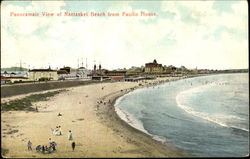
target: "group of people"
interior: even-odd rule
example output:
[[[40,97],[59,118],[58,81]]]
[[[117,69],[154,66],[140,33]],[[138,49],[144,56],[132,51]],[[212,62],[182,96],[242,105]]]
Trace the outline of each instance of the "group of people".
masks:
[[[49,143],[46,145],[38,145],[36,148],[36,150],[37,152],[48,153],[54,152],[56,150],[56,146],[57,146],[56,142],[51,140],[51,138],[49,138]],[[57,125],[55,129],[51,128],[51,131],[52,135],[59,136],[63,135],[62,134],[62,130],[60,124],[58,127]],[[74,151],[76,144],[73,140],[73,135],[71,130],[69,130],[68,135],[68,140],[71,141],[72,141],[71,144],[72,150]],[[29,140],[27,144],[28,151],[32,151],[32,142]],[[59,112],[58,116],[62,116],[61,112],[60,114]]]
[[[49,142],[48,145],[41,145],[43,146],[39,145],[37,146],[36,149],[37,152],[46,153],[50,153],[55,151],[56,149],[57,144],[56,143],[55,141],[51,141],[51,138],[49,138]]]
[[[51,140],[51,138],[49,138],[49,143],[46,145],[39,145],[36,147],[36,151],[39,152],[46,153],[50,153],[56,150],[56,146],[57,146],[56,142]],[[72,141],[71,144],[72,150],[74,151],[76,144],[73,140],[73,135],[71,130],[69,130],[68,135],[68,140],[71,141]],[[61,131],[61,127],[60,126],[56,126],[56,129],[54,130],[51,128],[53,130],[53,134],[58,134],[62,135]],[[29,140],[27,144],[28,150],[28,151],[32,151],[32,142]]]
[[[53,135],[58,136],[62,135],[62,133],[61,126],[56,126],[56,128],[55,129],[51,128],[51,131]]]

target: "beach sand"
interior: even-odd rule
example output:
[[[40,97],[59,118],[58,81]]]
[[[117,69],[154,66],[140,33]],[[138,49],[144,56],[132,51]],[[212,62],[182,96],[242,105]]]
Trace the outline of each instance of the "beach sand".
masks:
[[[149,136],[130,126],[118,117],[114,109],[113,105],[116,99],[131,90],[131,88],[139,88],[139,83],[146,84],[141,82],[109,82],[103,83],[93,84],[69,88],[46,101],[41,101],[33,103],[33,107],[38,107],[39,112],[15,111],[1,112],[1,147],[8,150],[4,157],[17,158],[21,157],[24,158],[59,158],[108,157],[180,157],[188,155],[169,145],[164,145],[159,142],[154,140]],[[49,137],[57,143],[57,148],[56,152],[49,154],[42,154],[35,151],[36,145],[47,145],[49,142]],[[54,136],[50,129],[60,125],[62,129],[62,136]],[[71,130],[73,135],[73,140],[76,144],[76,148],[72,152],[71,143],[68,139],[68,131]],[[169,80],[177,79],[177,77],[165,77],[146,81],[149,83],[157,82],[168,79]],[[25,95],[18,96],[1,99],[1,103],[11,100],[25,97]],[[32,144],[33,151],[27,151],[27,143],[30,140]],[[96,103],[99,101],[104,101],[100,104]],[[59,112],[63,116],[57,116]]]

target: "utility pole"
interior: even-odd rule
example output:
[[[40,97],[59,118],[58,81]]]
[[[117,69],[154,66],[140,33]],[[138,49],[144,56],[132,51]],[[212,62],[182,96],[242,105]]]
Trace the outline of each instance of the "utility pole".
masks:
[[[79,67],[79,57],[78,59],[78,69]]]
[[[27,64],[25,63],[20,60],[19,67],[19,71],[22,71],[22,64]],[[15,71],[16,71],[16,70],[15,69]]]
[[[87,57],[86,59],[86,70],[87,68]]]
[[[82,59],[82,68],[83,66],[83,57]]]

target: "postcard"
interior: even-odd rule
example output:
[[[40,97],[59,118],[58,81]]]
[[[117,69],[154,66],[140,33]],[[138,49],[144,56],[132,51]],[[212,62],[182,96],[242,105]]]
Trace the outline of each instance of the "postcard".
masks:
[[[100,157],[104,158],[137,157],[243,157],[249,155],[249,112],[248,9],[247,1],[243,0],[235,1],[192,0],[174,1],[170,0],[150,1],[144,0],[114,1],[84,0],[80,1],[55,0],[51,1],[2,1],[1,6],[1,155],[5,158],[85,158]]]

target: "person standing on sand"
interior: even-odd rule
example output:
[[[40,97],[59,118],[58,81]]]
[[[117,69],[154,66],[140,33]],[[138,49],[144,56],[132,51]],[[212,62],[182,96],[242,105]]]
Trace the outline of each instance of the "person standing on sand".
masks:
[[[72,147],[73,152],[75,148],[75,142],[73,141],[71,145]]]
[[[43,144],[42,149],[43,154],[45,152],[45,148]]]
[[[71,130],[69,130],[68,137],[69,140],[73,140],[73,136]]]
[[[62,131],[60,125],[59,128],[59,135],[62,135]]]
[[[32,144],[30,140],[29,140],[27,145],[28,149],[28,150],[32,150]]]

